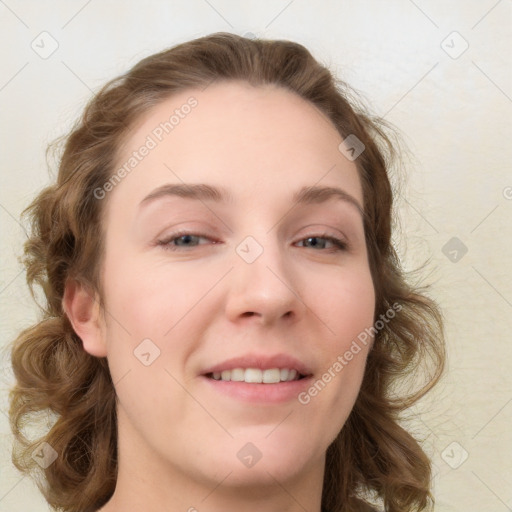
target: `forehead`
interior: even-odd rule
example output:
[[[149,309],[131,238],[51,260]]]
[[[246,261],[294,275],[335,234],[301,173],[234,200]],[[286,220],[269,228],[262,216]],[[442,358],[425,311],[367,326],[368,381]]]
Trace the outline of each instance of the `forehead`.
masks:
[[[146,146],[150,148],[129,172],[128,178],[118,185],[113,195],[118,195],[122,188],[134,201],[161,183],[202,183],[207,182],[236,187],[250,182],[263,193],[282,188],[290,188],[292,180],[297,182],[296,189],[301,185],[313,185],[321,179],[320,185],[343,185],[353,195],[362,201],[362,192],[355,164],[344,157],[338,148],[342,138],[328,117],[310,102],[283,88],[273,85],[255,87],[243,81],[215,82],[204,89],[188,89],[175,94],[154,106],[138,119],[120,149],[117,160],[117,169],[129,162],[140,149]]]
[[[293,92],[273,84],[255,87],[243,81],[224,81],[211,84],[204,89],[188,89],[174,94],[151,108],[135,122],[127,138],[127,146],[142,144],[149,133],[158,142],[174,142],[178,144],[191,135],[191,130],[199,138],[197,142],[206,142],[203,137],[214,137],[213,141],[218,142],[215,133],[229,134],[234,138],[256,143],[261,142],[269,143],[272,137],[279,139],[292,137],[298,142],[308,142],[306,147],[313,145],[320,150],[328,146],[337,146],[342,139],[330,119],[312,103],[304,99]]]

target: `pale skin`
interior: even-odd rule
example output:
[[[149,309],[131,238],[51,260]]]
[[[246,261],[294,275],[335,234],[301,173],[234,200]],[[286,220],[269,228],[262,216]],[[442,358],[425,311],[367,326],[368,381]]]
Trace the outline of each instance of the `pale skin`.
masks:
[[[337,147],[343,139],[325,115],[309,103],[287,91],[271,86],[256,88],[241,82],[216,83],[203,90],[184,90],[152,108],[133,129],[119,156],[119,167],[173,111],[194,95],[198,105],[107,195],[104,222],[106,252],[102,273],[106,314],[86,287],[69,280],[63,305],[88,354],[107,358],[118,398],[119,471],[115,494],[100,512],[140,510],[155,512],[254,512],[320,512],[325,452],[345,423],[359,392],[370,344],[364,348],[305,406],[295,397],[280,403],[251,403],[219,393],[206,383],[201,371],[212,365],[244,354],[290,354],[310,367],[314,383],[349,347],[358,334],[373,324],[375,300],[361,215],[354,203],[363,206],[363,193],[355,164],[344,157]],[[140,206],[141,200],[163,184],[208,184],[229,191],[232,201],[200,200],[166,195]],[[333,197],[315,204],[293,205],[292,194],[304,186],[338,187],[353,198],[353,202]],[[159,348],[161,354],[147,366],[133,353],[145,338]],[[235,249],[250,235],[264,251],[250,264]],[[236,454],[250,442],[262,453],[258,463],[248,468]],[[157,243],[168,239],[179,229],[200,237],[173,240],[174,252]],[[349,248],[340,251],[324,234],[344,240]]]

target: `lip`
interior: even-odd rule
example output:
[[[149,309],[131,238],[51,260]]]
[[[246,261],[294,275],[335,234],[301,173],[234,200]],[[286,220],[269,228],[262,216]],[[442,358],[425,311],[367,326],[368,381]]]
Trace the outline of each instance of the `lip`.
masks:
[[[309,376],[313,373],[306,365],[296,358],[288,354],[282,353],[272,355],[256,354],[247,354],[242,356],[231,358],[207,368],[200,374],[204,376],[210,373],[239,368],[247,369],[248,368],[255,368],[263,370],[277,368],[283,368],[296,369],[298,373],[304,376]]]
[[[205,384],[209,390],[240,401],[252,403],[265,404],[278,404],[298,399],[299,394],[309,387],[313,379],[312,374],[299,380],[269,384],[257,383],[250,383],[234,381],[226,381],[216,380],[201,374],[200,378]]]

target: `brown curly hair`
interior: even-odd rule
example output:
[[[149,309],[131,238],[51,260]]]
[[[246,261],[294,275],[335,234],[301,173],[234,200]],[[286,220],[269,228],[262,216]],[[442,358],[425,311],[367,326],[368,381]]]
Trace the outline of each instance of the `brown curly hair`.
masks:
[[[116,396],[106,360],[86,353],[63,309],[62,300],[67,278],[79,279],[98,293],[103,306],[100,272],[103,254],[102,217],[106,202],[97,200],[93,192],[114,174],[119,149],[142,114],[174,93],[224,80],[242,80],[254,86],[276,84],[297,94],[327,114],[343,138],[354,133],[366,148],[355,162],[363,188],[365,217],[364,226],[370,266],[376,294],[375,320],[397,302],[402,309],[378,332],[368,358],[361,389],[349,418],[327,451],[321,510],[344,512],[365,511],[371,494],[390,512],[422,511],[431,506],[432,463],[416,439],[400,425],[403,412],[428,392],[442,376],[446,359],[442,316],[438,307],[423,288],[409,284],[392,244],[393,204],[390,170],[398,155],[383,120],[370,116],[349,87],[318,62],[302,44],[284,40],[251,39],[228,33],[217,33],[180,44],[143,59],[125,74],[110,81],[89,101],[85,111],[65,140],[56,183],[44,189],[24,212],[30,219],[31,233],[24,246],[28,285],[35,299],[34,286],[39,285],[45,294],[41,321],[20,333],[12,346],[11,359],[16,383],[10,391],[10,420],[15,439],[13,462],[18,469],[33,475],[46,500],[55,509],[72,512],[93,512],[103,506],[114,493],[118,466],[117,449]],[[45,434],[30,440],[22,430],[41,412],[53,416]],[[59,454],[55,461],[42,469],[31,455],[45,441]],[[421,373],[425,378],[420,388],[397,397],[396,386]]]

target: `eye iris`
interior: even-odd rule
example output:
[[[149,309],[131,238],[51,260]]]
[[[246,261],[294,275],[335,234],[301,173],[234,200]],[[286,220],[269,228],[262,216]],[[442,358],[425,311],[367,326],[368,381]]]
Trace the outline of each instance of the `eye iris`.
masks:
[[[166,240],[159,241],[159,245],[161,245],[168,249],[179,248],[192,248],[198,246],[201,238],[204,240],[210,240],[212,244],[218,243],[207,236],[188,233],[181,234],[177,233]],[[331,236],[325,235],[320,236],[312,236],[304,238],[300,241],[303,247],[307,247],[323,249],[327,249],[326,244],[332,244],[333,246],[330,252],[336,252],[346,250],[346,244],[340,240]]]
[[[311,245],[314,247],[318,246],[319,242],[318,243],[319,238],[317,237],[310,237],[306,239],[307,243],[310,243],[310,241],[314,241],[313,242]]]
[[[198,238],[194,235],[191,235],[187,234],[188,235],[182,235],[175,239],[175,242],[177,242],[180,240],[187,242],[190,242],[192,238]],[[185,245],[190,245],[187,243],[185,243]]]

